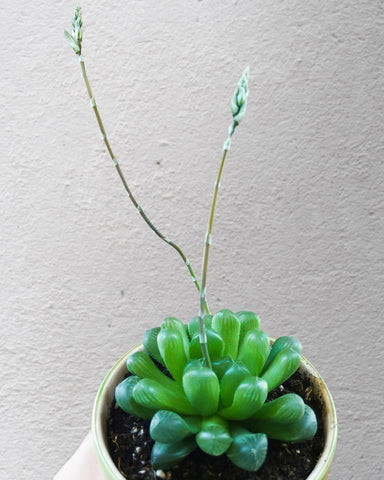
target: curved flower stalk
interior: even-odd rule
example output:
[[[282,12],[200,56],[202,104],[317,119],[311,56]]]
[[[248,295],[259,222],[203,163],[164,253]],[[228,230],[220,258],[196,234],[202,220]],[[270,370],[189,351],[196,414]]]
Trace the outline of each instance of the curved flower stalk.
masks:
[[[200,285],[189,260],[180,247],[174,242],[169,239],[161,232],[154,225],[137,201],[128,184],[110,144],[90,85],[86,71],[84,59],[82,55],[83,24],[82,20],[81,7],[76,7],[72,23],[72,34],[64,30],[64,35],[75,53],[78,57],[80,64],[82,77],[85,84],[90,102],[95,114],[102,137],[111,158],[130,200],[140,215],[152,231],[162,240],[177,251],[187,268],[199,293],[200,291]],[[205,301],[204,307],[204,312],[209,313],[207,301]]]
[[[168,469],[178,463],[196,448],[215,456],[224,454],[236,465],[244,470],[257,471],[266,458],[269,438],[289,442],[298,442],[312,438],[317,430],[317,420],[313,411],[297,394],[286,394],[267,402],[267,394],[285,381],[299,368],[302,346],[296,338],[288,336],[278,338],[271,347],[268,335],[260,329],[259,319],[253,312],[242,311],[235,314],[229,310],[221,310],[213,316],[208,314],[204,319],[207,336],[207,346],[212,363],[212,370],[204,364],[198,340],[199,334],[198,317],[193,318],[186,327],[179,319],[167,317],[159,327],[147,331],[143,338],[144,350],[128,356],[127,367],[132,375],[118,385],[114,394],[118,405],[128,413],[151,420],[150,435],[155,442],[152,452],[152,461],[154,468]],[[157,367],[154,360],[161,364],[162,370]],[[173,378],[166,375],[167,370]]]

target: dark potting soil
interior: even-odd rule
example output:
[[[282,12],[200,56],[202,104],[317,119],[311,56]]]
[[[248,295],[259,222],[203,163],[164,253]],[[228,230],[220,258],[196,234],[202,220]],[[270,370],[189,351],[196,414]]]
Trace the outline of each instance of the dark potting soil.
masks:
[[[313,394],[311,383],[309,378],[298,371],[281,386],[270,392],[267,400],[271,400],[287,393],[295,393],[301,396],[304,400],[316,413],[318,424],[318,432],[312,440],[301,443],[289,443],[268,439],[268,451],[266,459],[261,468],[255,472],[247,472],[237,467],[224,455],[217,457],[207,455],[198,448],[188,456],[178,465],[169,470],[153,470],[150,460],[152,447],[154,443],[149,434],[149,421],[128,414],[121,410],[114,401],[111,408],[111,416],[107,430],[110,453],[116,466],[124,477],[131,480],[284,480],[305,480],[316,465],[324,446],[324,437],[322,415],[323,406],[321,400]]]

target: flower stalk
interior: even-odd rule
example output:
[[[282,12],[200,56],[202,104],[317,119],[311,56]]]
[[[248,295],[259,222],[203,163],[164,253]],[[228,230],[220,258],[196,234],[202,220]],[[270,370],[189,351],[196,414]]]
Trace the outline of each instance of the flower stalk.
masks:
[[[217,197],[220,185],[223,169],[227,154],[230,148],[232,136],[236,128],[243,119],[246,111],[246,102],[248,94],[248,82],[249,70],[248,66],[243,73],[231,100],[231,108],[233,119],[233,123],[229,126],[228,136],[223,147],[223,154],[216,181],[214,185],[214,190],[209,219],[205,238],[202,267],[200,298],[199,316],[200,334],[200,343],[204,362],[207,367],[212,368],[208,350],[204,319],[204,306],[206,303],[206,288],[208,269],[209,252],[211,243],[213,223]]]
[[[81,8],[77,6],[72,22],[72,35],[64,30],[64,35],[67,40],[78,57],[81,69],[81,74],[86,87],[87,93],[99,127],[103,140],[116,169],[130,200],[140,215],[152,231],[162,240],[174,249],[182,259],[187,268],[198,291],[200,294],[201,288],[190,262],[188,258],[177,244],[169,239],[156,228],[137,201],[132,192],[127,182],[109,142],[104,125],[101,118],[88,78],[82,53],[82,42],[83,26],[81,14]],[[202,310],[209,315],[209,308],[206,298]]]

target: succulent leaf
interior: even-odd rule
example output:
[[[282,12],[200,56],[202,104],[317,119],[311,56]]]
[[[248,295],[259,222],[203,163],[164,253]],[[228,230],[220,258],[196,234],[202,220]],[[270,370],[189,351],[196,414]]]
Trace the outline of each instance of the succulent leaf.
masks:
[[[183,374],[184,375],[190,370],[205,366],[204,365],[204,363],[202,359],[200,358],[198,359],[191,359],[186,365]]]
[[[188,365],[183,376],[183,386],[185,394],[189,402],[197,411],[200,415],[205,416],[212,415],[217,412],[220,392],[219,380],[214,372],[209,368],[204,366],[197,362],[193,362],[193,365]]]
[[[153,417],[150,424],[150,435],[153,440],[163,443],[172,443],[177,442],[188,436],[195,434],[199,431],[201,423],[200,417],[188,417],[184,418],[174,412],[165,410],[159,410]]]
[[[162,386],[162,385],[154,380],[145,378],[141,380],[136,385],[133,390],[133,398],[140,405],[157,410],[170,410],[182,415],[196,415],[197,412],[188,401],[184,393],[177,390],[172,391],[170,388]]]
[[[270,344],[268,335],[260,329],[254,329],[248,331],[245,335],[242,343],[241,344],[238,356],[238,360],[242,361],[248,368],[253,376],[257,376],[260,374],[267,359],[270,351]]]
[[[268,390],[270,391],[285,382],[289,377],[293,375],[298,368],[300,364],[300,355],[295,351],[290,348],[283,348],[276,356],[266,371],[260,376],[268,383]]]
[[[248,377],[240,383],[235,392],[233,401],[231,406],[221,409],[218,414],[230,420],[244,420],[253,416],[262,406],[267,398],[268,390],[267,384],[263,379],[255,377]]]
[[[233,436],[233,441],[230,447],[227,451],[226,454],[231,461],[240,468],[249,471],[255,471],[259,469],[264,462],[266,457],[268,445],[268,440],[266,435],[262,433],[252,433],[244,429],[237,427],[233,433],[231,432]]]
[[[222,357],[224,350],[225,345],[223,340],[218,333],[211,329],[206,329],[207,343],[209,355],[212,361],[214,361]],[[202,358],[202,355],[200,342],[199,333],[196,333],[193,337],[190,343],[189,348],[189,354],[192,359]]]
[[[151,418],[155,414],[155,410],[145,407],[139,404],[134,400],[133,395],[133,390],[140,380],[137,376],[133,376],[128,377],[119,384],[117,386],[115,390],[115,398],[118,405],[126,412],[133,415],[143,418],[147,419]]]
[[[246,333],[250,330],[256,329],[260,327],[260,321],[258,316],[254,312],[248,311],[240,311],[236,313],[236,317],[240,320],[240,334],[239,345],[241,345],[243,339]]]
[[[192,338],[197,334],[200,333],[200,329],[199,316],[194,316],[191,320],[188,325],[188,328],[191,339]],[[205,315],[204,316],[204,322],[206,329],[210,329],[211,327],[213,315],[207,314]]]
[[[184,369],[188,359],[185,352],[183,338],[178,329],[165,328],[161,328],[157,338],[159,350],[166,366],[173,377],[177,382],[181,382]]]
[[[158,347],[157,340],[158,333],[160,332],[160,327],[157,327],[146,330],[143,337],[143,344],[145,349],[155,360],[161,364],[165,364],[162,358]]]
[[[153,362],[149,355],[146,352],[140,351],[128,356],[127,363],[127,369],[133,374],[139,377],[143,378],[147,378],[155,380],[165,387],[173,389],[177,388],[180,389],[180,386],[173,380],[160,371]]]
[[[279,352],[285,348],[290,348],[300,354],[302,353],[302,345],[300,341],[296,337],[290,336],[284,336],[276,339],[272,346],[269,356],[264,367],[263,373],[267,369]]]
[[[299,420],[304,416],[305,404],[302,398],[298,395],[290,393],[277,398],[276,399],[266,403],[257,411],[253,417],[255,419],[273,419],[273,421],[281,423],[292,423]]]
[[[240,331],[240,320],[236,317],[234,313],[229,310],[224,309],[220,311],[213,316],[212,323],[212,329],[216,331],[221,337],[224,341],[225,344],[224,355],[231,355],[234,360],[237,356]]]
[[[216,456],[222,455],[228,449],[232,442],[232,441],[227,422],[219,416],[215,415],[204,419],[201,430],[196,437],[196,441],[200,449],[204,451],[205,453]]]
[[[221,403],[223,407],[228,407],[232,404],[234,397],[235,392],[240,383],[247,378],[251,376],[251,374],[247,367],[242,363],[234,362],[230,368],[226,370],[220,382],[220,395]]]
[[[182,440],[171,444],[156,442],[155,443],[152,449],[151,457],[151,461],[154,469],[167,469],[171,468],[180,462],[196,448],[196,440],[192,437],[187,437]]]
[[[232,366],[234,362],[231,356],[227,355],[212,363],[212,368],[213,370],[216,374],[219,380],[220,381],[227,370]]]
[[[182,338],[186,357],[189,359],[189,339],[186,330],[186,326],[178,319],[174,317],[168,317],[163,320],[163,321],[161,325],[161,330],[165,330],[178,331],[180,334]]]
[[[247,421],[247,427],[256,432],[261,432],[266,434],[269,438],[289,442],[300,442],[311,439],[316,434],[317,428],[317,421],[315,413],[309,406],[305,405],[304,414],[300,419],[290,423],[281,423],[276,421],[272,418],[268,419],[251,419]]]

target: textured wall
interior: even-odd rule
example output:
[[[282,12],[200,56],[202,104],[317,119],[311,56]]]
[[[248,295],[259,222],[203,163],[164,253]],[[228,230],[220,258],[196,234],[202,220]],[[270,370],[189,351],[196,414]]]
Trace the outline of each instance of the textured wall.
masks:
[[[249,107],[246,118],[234,137],[217,206],[208,287],[211,308],[252,309],[260,314],[263,328],[271,335],[295,334],[303,341],[305,354],[320,370],[334,395],[340,422],[339,444],[329,479],[382,480],[382,447],[383,415],[378,415],[383,393],[381,348],[383,344],[383,182],[383,67],[384,13],[382,0],[309,1],[213,0],[193,1],[147,0],[84,1],[85,38],[84,47],[89,76],[114,149],[137,197],[154,222],[170,237],[182,245],[198,272],[212,190],[230,117],[228,102],[244,66],[251,66]],[[198,297],[184,265],[173,251],[150,232],[128,201],[104,147],[79,74],[79,65],[61,31],[69,26],[75,4],[62,0],[21,1],[4,3],[0,10],[3,29],[0,86],[1,165],[0,186],[0,322],[0,406],[1,410],[0,479],[50,479],[88,431],[93,400],[102,377],[118,357],[139,341],[144,330],[171,314],[186,321],[197,313]]]

